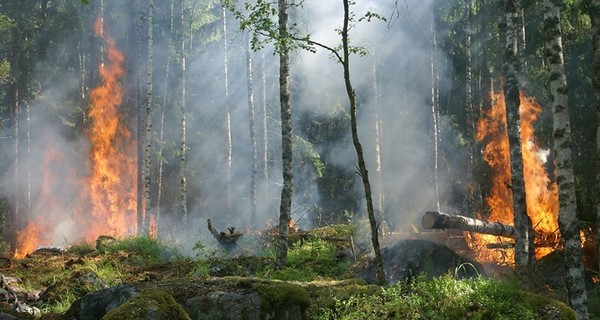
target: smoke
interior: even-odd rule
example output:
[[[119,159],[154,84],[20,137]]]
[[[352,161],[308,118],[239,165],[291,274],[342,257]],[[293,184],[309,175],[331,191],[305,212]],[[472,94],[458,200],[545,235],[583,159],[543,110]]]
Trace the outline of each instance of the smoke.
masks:
[[[185,41],[189,52],[186,63],[187,156],[188,211],[191,225],[186,239],[190,244],[207,235],[206,219],[210,217],[221,230],[233,225],[239,228],[264,228],[277,224],[281,186],[281,147],[279,123],[278,57],[270,46],[251,54],[252,59],[259,169],[264,165],[263,125],[266,125],[268,178],[259,170],[256,219],[251,217],[250,178],[253,152],[250,137],[245,41],[247,36],[238,30],[238,22],[228,13],[227,92],[225,96],[225,58],[220,7],[210,1],[196,3],[185,12],[194,15],[195,23],[186,22],[186,32],[195,32]],[[434,208],[435,202],[432,179],[433,149],[431,110],[431,0],[407,2],[393,21],[361,21],[352,26],[350,33],[351,45],[363,47],[368,53],[367,57],[352,56],[350,61],[352,82],[359,102],[359,134],[365,153],[372,185],[377,185],[379,177],[375,165],[375,112],[380,109],[382,122],[381,176],[385,199],[384,216],[397,228],[403,228],[416,221],[424,211]],[[31,218],[42,216],[53,225],[47,244],[81,241],[81,225],[71,217],[83,179],[88,173],[89,142],[80,129],[87,102],[79,100],[80,62],[59,58],[67,41],[93,42],[91,25],[98,8],[88,7],[90,21],[82,22],[83,29],[54,42],[47,60],[40,62],[35,77],[46,79],[39,101],[31,107],[31,180]],[[356,170],[356,154],[350,139],[349,123],[340,129],[341,137],[334,142],[312,147],[304,135],[306,123],[300,118],[343,119],[349,110],[341,66],[327,50],[317,48],[316,54],[297,49],[292,54],[292,90],[295,142],[295,192],[292,211],[301,228],[314,226],[322,197],[317,181],[319,177],[319,160],[328,159],[326,165],[339,167],[351,174]],[[161,205],[151,203],[152,210],[161,212],[159,233],[166,238],[178,238],[171,226],[179,222],[177,212],[179,195],[178,156],[180,128],[180,114],[171,101],[163,102],[163,94],[173,94],[175,79],[164,70],[168,62],[174,71],[174,61],[168,61],[172,44],[166,31],[155,35],[154,117],[153,134],[155,151],[161,146],[165,165]],[[297,22],[300,35],[308,33],[313,40],[333,48],[342,44],[337,30],[342,26],[343,10],[341,1],[305,2],[290,13],[292,21]],[[107,1],[106,31],[116,38],[117,47],[124,52],[129,68],[133,67],[137,56],[133,51],[133,22],[125,16],[132,9],[127,2]],[[388,18],[397,13],[393,3],[372,0],[359,2],[351,8],[357,19],[372,11]],[[135,84],[131,71],[121,84],[127,91],[122,108],[128,126],[134,131],[136,126],[131,91]],[[16,189],[13,178],[5,178],[0,187],[8,199],[23,198],[27,191],[25,169],[21,168],[20,184]],[[168,30],[168,1],[158,1],[155,16],[155,30]],[[448,148],[455,146],[457,133],[447,119],[441,122],[442,141],[448,141]],[[360,217],[365,211],[359,177],[354,174],[357,205],[352,207]],[[227,107],[230,111],[232,152],[231,164],[227,160]],[[153,157],[153,195],[157,186],[157,153]],[[51,170],[49,195],[43,191],[45,170]],[[49,168],[42,165],[49,149],[58,157],[49,163]],[[159,144],[161,112],[165,107],[163,141]],[[456,157],[447,161],[460,161],[461,151],[447,150]],[[232,170],[229,191],[227,185],[228,167]],[[443,87],[447,71],[439,70]],[[449,185],[442,185],[441,195],[448,192]],[[94,70],[84,70],[92,77]],[[50,195],[55,200],[43,200]]]

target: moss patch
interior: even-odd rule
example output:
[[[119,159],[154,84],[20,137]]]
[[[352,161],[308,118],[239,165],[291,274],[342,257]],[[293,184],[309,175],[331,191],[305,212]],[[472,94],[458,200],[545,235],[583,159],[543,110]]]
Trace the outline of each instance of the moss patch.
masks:
[[[183,320],[192,320],[182,306],[178,304],[172,296],[160,290],[147,290],[116,308],[108,312],[102,319],[109,320],[146,319]]]

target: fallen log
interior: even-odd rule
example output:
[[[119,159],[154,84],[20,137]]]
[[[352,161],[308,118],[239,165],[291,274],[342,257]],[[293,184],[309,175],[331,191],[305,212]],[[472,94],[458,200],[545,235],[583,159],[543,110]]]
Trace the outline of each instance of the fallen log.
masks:
[[[426,229],[457,229],[465,231],[469,231],[505,237],[514,238],[515,234],[515,230],[513,226],[503,224],[499,222],[490,222],[467,217],[463,216],[434,211],[427,211],[422,218],[422,226]]]

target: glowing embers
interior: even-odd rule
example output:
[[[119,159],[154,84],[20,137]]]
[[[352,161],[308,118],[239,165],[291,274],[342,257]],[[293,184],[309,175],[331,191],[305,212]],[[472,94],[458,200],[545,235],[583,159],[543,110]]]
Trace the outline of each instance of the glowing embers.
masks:
[[[521,91],[520,98],[521,135],[527,210],[536,234],[536,258],[540,258],[553,251],[559,244],[560,239],[557,220],[558,210],[558,196],[556,184],[551,181],[547,173],[546,162],[548,151],[540,148],[534,136],[534,124],[542,109],[532,98],[528,98]],[[510,152],[506,122],[506,109],[503,93],[491,93],[492,105],[490,110],[483,111],[481,119],[477,124],[477,140],[484,142],[483,157],[492,172],[491,191],[485,200],[490,210],[488,214],[483,214],[481,218],[490,221],[497,221],[507,224],[513,225],[513,210],[510,167]],[[494,236],[471,233],[466,233],[467,241],[479,261],[502,263],[512,265],[514,261],[514,249],[511,244],[514,240]]]

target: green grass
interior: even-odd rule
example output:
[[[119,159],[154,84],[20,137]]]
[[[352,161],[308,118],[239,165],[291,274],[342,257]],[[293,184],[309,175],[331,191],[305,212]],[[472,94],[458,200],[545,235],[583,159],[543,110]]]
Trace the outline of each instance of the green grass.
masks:
[[[114,252],[123,251],[132,253],[134,260],[137,260],[141,264],[170,262],[183,257],[179,251],[175,246],[159,241],[148,236],[139,236],[135,237],[131,236],[117,241],[111,242],[106,245],[106,252]]]
[[[559,309],[564,319],[574,319],[574,313],[565,305],[555,300],[523,291],[515,284],[499,280],[479,278],[458,280],[449,275],[431,279],[422,275],[411,281],[402,282],[385,288],[384,292],[379,295],[357,295],[344,300],[338,300],[334,308],[326,309],[316,318],[320,320],[339,319],[350,320],[363,319],[450,320],[534,320],[544,318],[540,311],[546,308]]]

